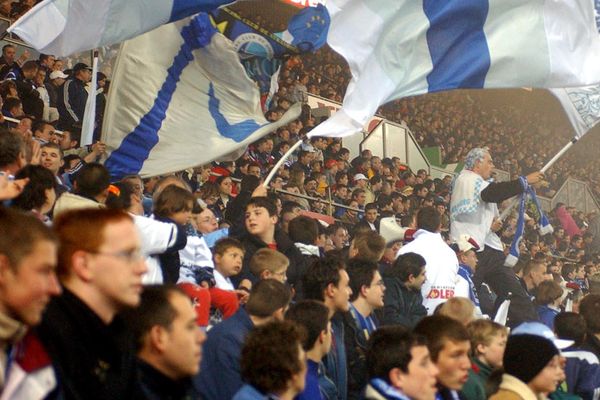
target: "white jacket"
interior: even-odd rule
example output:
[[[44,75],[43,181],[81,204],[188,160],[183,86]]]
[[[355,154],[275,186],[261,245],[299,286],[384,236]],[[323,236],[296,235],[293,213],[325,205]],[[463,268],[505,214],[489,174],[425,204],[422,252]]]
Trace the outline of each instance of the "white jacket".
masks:
[[[420,255],[426,260],[426,280],[422,287],[423,304],[428,311],[428,315],[432,315],[437,306],[456,295],[457,285],[459,281],[458,268],[459,263],[455,253],[446,243],[443,239],[440,233],[434,233],[420,229],[414,235],[414,240],[405,245],[399,250],[398,255],[412,252]]]

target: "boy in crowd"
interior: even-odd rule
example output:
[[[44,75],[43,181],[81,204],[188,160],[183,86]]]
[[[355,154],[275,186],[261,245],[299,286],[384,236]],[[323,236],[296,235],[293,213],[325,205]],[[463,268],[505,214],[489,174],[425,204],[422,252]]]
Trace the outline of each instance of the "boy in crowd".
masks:
[[[411,329],[422,319],[427,315],[427,311],[423,304],[423,298],[421,292],[421,288],[426,280],[425,271],[425,259],[421,256],[415,253],[406,253],[398,256],[393,265],[383,271],[383,279],[386,289],[384,296],[384,306],[381,318],[382,325],[402,325],[409,329]]]
[[[473,276],[477,266],[477,257],[476,252],[480,250],[477,244],[469,235],[463,234],[457,240],[451,247],[455,250],[459,262],[458,273],[460,278],[457,284],[457,293],[468,293],[469,299],[476,308],[477,315],[481,315],[478,293],[476,292],[475,285],[473,281]]]
[[[35,382],[29,379],[38,370],[28,371],[31,375],[21,381],[17,388],[13,385],[10,393],[3,392],[11,382],[11,378],[17,378],[24,373],[18,358],[9,363],[10,347],[24,349],[19,343],[29,327],[39,324],[45,307],[51,297],[60,294],[61,290],[55,271],[57,262],[57,252],[58,242],[56,237],[48,227],[32,215],[27,215],[11,209],[0,208],[0,298],[2,329],[0,333],[0,392],[7,398],[28,398],[18,393],[27,393],[28,386]],[[37,381],[42,374],[35,374],[39,377],[32,380]],[[21,369],[17,374],[15,369]],[[8,376],[8,382],[4,381]]]
[[[461,395],[468,400],[482,400],[486,399],[485,385],[493,370],[501,368],[508,334],[507,328],[499,324],[489,320],[483,319],[478,319],[470,323],[467,327],[471,340],[471,367],[468,380],[461,390]]]
[[[298,258],[300,254],[294,244],[284,232],[276,229],[278,219],[277,214],[277,207],[271,200],[265,197],[252,197],[246,207],[245,222],[246,232],[240,239],[246,251],[244,257],[241,273],[232,282],[238,283],[245,279],[255,282],[259,279],[250,272],[250,260],[257,250],[261,248],[270,248],[278,251],[285,255],[289,260],[290,264],[288,270],[288,276],[299,276],[297,270]],[[289,281],[292,287],[296,282]]]
[[[231,238],[222,238],[215,245],[213,252],[214,271],[215,287],[219,289],[232,291],[236,290],[230,278],[238,275],[241,271],[244,254],[244,247],[238,240]],[[244,286],[247,290],[239,289],[244,292],[239,295],[245,294],[246,299],[251,285]]]
[[[348,261],[347,270],[349,276],[352,293],[350,297],[350,312],[343,315],[344,329],[344,338],[348,363],[348,399],[359,399],[367,382],[367,377],[365,359],[365,353],[368,339],[375,331],[379,324],[374,315],[374,310],[383,308],[385,287],[376,263],[371,261],[364,261],[360,259],[352,259]]]
[[[439,371],[437,379],[438,383],[438,392],[436,398],[443,400],[450,400],[459,398],[459,392],[467,381],[471,363],[469,358],[470,340],[467,330],[461,323],[449,317],[437,315],[424,318],[414,329],[414,333],[422,335],[426,337],[431,357]]]
[[[321,386],[322,390],[327,393],[327,398],[347,399],[347,361],[344,343],[344,325],[340,313],[349,311],[350,304],[349,299],[352,293],[349,283],[349,277],[343,262],[336,258],[330,257],[316,262],[309,267],[304,277],[303,286],[305,299],[311,299],[321,301],[326,305],[332,318],[332,333],[335,340],[331,350],[324,359],[325,374],[331,384]]]
[[[319,367],[326,354],[330,351],[332,343],[332,336],[329,309],[322,302],[314,300],[305,300],[292,305],[286,313],[285,318],[294,322],[303,327],[306,331],[307,335],[302,345],[307,355],[307,372],[305,388],[303,392],[298,395],[297,400],[314,400],[323,399],[319,383],[320,379],[326,380],[326,376],[319,376]],[[330,385],[334,383],[329,382]]]
[[[368,203],[365,207],[365,211],[364,216],[362,220],[358,225],[363,226],[372,231],[377,232],[379,231],[378,208],[376,203]]]
[[[207,340],[203,348],[203,355],[200,373],[194,377],[194,388],[201,393],[201,398],[208,400],[215,400],[230,399],[243,385],[240,369],[240,359],[242,347],[246,336],[257,326],[263,325],[274,320],[282,320],[291,299],[291,293],[285,285],[273,279],[258,281],[253,287],[246,306],[239,309],[235,315],[217,325],[208,332]]]
[[[287,281],[287,270],[289,265],[289,261],[287,257],[278,251],[267,248],[261,248],[252,257],[250,261],[250,272],[261,280],[268,279],[274,279],[284,283]]]
[[[249,334],[242,351],[241,358],[241,372],[246,384],[234,395],[233,400],[263,399],[273,398],[278,399],[293,399],[304,390],[307,370],[306,363],[306,354],[302,347],[304,332],[295,324],[289,321],[273,321],[257,328]]]
[[[385,239],[375,231],[367,231],[356,235],[350,244],[349,253],[349,258],[356,258],[377,263],[379,262],[385,250]]]
[[[566,378],[566,384],[568,392],[579,396],[584,400],[592,400],[597,398],[600,391],[600,364],[596,355],[584,348],[584,345],[587,327],[584,319],[581,315],[571,312],[564,312],[557,315],[554,321],[554,327],[556,334],[559,339],[573,341],[573,345],[561,351],[561,355],[566,358],[565,372]]]
[[[365,399],[388,399],[435,400],[437,391],[436,380],[439,371],[431,359],[426,340],[423,336],[416,335],[398,326],[391,326],[378,329],[369,340],[366,357],[368,384],[365,395]]]

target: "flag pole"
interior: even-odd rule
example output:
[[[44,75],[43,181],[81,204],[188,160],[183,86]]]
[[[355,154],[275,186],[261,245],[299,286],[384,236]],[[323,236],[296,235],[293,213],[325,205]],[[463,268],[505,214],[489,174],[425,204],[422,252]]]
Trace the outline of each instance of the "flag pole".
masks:
[[[81,144],[83,146],[93,144],[93,136],[95,127],[96,105],[96,99],[98,63],[98,52],[96,49],[93,53],[92,68],[92,78],[90,84],[90,91],[87,99],[82,123]]]
[[[579,140],[575,137],[570,141],[551,159],[544,165],[540,171],[544,175],[548,169],[561,157]],[[508,215],[509,215],[513,208],[517,205],[519,200],[516,196],[500,215],[498,219],[503,222]]]
[[[291,154],[303,143],[302,139],[300,139],[287,151],[275,165],[272,169],[267,177],[263,183],[263,187],[268,188],[268,185],[279,169]]]

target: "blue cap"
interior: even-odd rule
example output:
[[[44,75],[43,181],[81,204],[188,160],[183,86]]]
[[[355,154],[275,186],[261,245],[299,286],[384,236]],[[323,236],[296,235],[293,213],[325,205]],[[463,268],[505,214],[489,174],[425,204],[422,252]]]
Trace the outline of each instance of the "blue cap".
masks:
[[[564,349],[573,345],[574,341],[570,340],[558,339],[550,328],[544,324],[539,322],[524,322],[511,331],[511,335],[527,334],[532,335],[539,336],[549,340],[553,342],[556,347],[560,350]]]

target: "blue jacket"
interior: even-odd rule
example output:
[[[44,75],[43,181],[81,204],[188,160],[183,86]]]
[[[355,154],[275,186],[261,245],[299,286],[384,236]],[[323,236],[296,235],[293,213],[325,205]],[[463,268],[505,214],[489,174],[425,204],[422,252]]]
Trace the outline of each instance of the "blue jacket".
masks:
[[[305,381],[305,388],[303,392],[296,396],[295,400],[323,400],[323,397],[320,391],[319,382],[319,364],[309,359],[307,362],[307,373]]]
[[[203,355],[200,373],[194,377],[194,386],[204,400],[230,400],[243,385],[240,369],[241,352],[245,338],[253,328],[253,324],[244,308],[240,308],[232,317],[218,324],[208,332],[207,339],[203,347]]]
[[[268,400],[275,398],[264,395],[252,386],[246,383],[235,395],[232,400]]]
[[[325,374],[330,380],[334,382],[337,389],[337,393],[330,392],[333,388],[329,387],[325,397],[329,400],[347,400],[347,365],[346,352],[344,343],[344,328],[343,319],[338,313],[331,319],[333,334],[333,343],[330,351],[325,357],[323,361],[325,368]]]
[[[61,127],[65,127],[82,123],[88,94],[84,84],[80,79],[73,78],[68,80],[60,87],[58,91],[57,108],[60,116],[59,120]]]
[[[600,366],[598,358],[591,352],[583,350],[580,347],[572,346],[562,351],[562,355],[566,358],[565,374],[566,374],[567,391],[579,396],[584,400],[597,400],[600,396]]]
[[[536,308],[540,321],[554,331],[554,318],[558,315],[560,311],[552,308],[546,305],[538,305]]]
[[[479,299],[475,287],[475,285],[472,279],[473,275],[472,269],[467,265],[460,263],[458,269],[458,273],[462,278],[466,280],[469,286],[469,297],[476,307],[479,307],[480,305]]]

